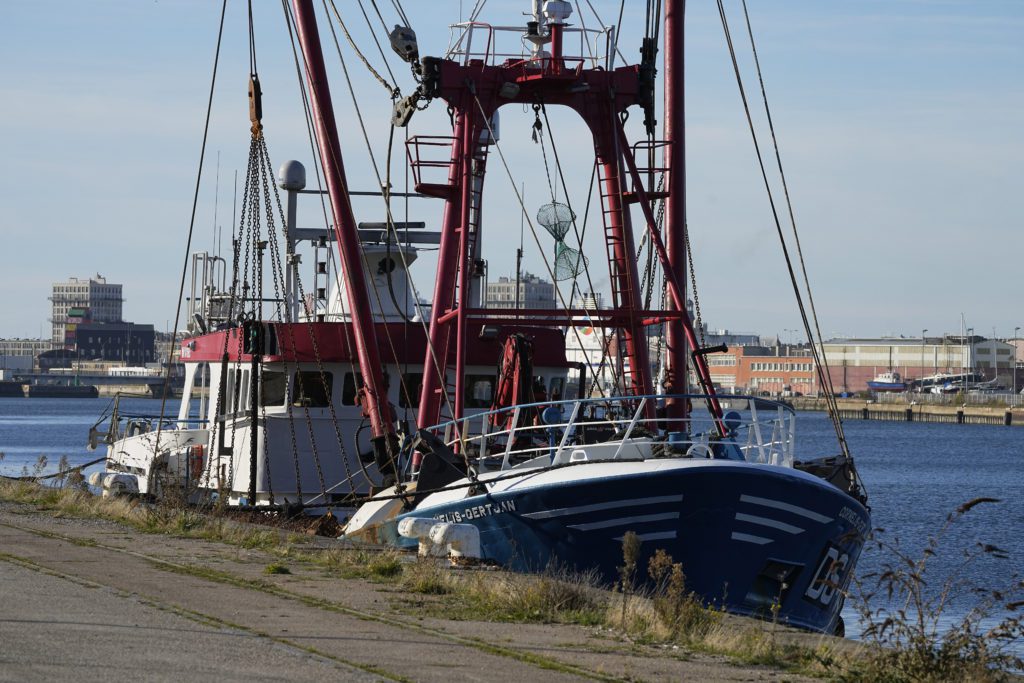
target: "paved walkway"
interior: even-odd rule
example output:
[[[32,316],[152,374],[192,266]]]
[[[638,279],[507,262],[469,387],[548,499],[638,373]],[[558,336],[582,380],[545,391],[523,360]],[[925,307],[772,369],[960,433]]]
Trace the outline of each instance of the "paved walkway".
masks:
[[[262,569],[275,558],[261,552],[210,542],[139,533],[117,524],[99,520],[57,519],[24,506],[0,503],[0,681],[68,680],[109,681],[112,675],[142,680],[349,681],[372,680],[526,682],[600,680],[701,680],[710,681],[800,680],[768,669],[735,666],[720,658],[630,644],[588,628],[562,625],[500,624],[415,617],[394,607],[403,598],[393,586],[327,577],[319,568],[288,563],[293,575],[266,576]]]

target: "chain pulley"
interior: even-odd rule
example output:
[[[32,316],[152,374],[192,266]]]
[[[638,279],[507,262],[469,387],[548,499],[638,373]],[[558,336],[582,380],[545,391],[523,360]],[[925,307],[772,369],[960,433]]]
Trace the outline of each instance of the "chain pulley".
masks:
[[[254,73],[249,77],[248,90],[249,112],[253,138],[257,139],[262,136],[262,92],[258,76]]]

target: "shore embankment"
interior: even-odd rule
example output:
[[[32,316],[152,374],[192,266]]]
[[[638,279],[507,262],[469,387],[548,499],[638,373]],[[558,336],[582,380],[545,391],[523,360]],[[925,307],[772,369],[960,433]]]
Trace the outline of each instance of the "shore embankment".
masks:
[[[149,680],[221,680],[245,677],[253,680],[544,681],[644,681],[667,680],[748,681],[809,681],[821,676],[816,657],[837,658],[860,647],[852,642],[719,613],[712,622],[717,640],[690,646],[608,625],[606,600],[617,615],[622,596],[597,596],[592,604],[575,588],[485,568],[458,569],[381,549],[355,549],[336,540],[205,516],[191,511],[166,512],[125,501],[94,501],[71,494],[32,494],[0,483],[0,577],[18,593],[5,602],[4,671],[13,680],[109,680],[111,669]],[[629,617],[641,618],[641,598],[630,599]]]
[[[952,402],[937,404],[916,401],[912,398],[903,400],[889,399],[880,402],[872,399],[861,399],[842,398],[837,400],[840,417],[844,420],[867,420],[959,424],[974,424],[1000,426],[1024,426],[1024,407],[1008,407],[1002,404],[978,405]],[[813,411],[827,410],[824,398],[808,397],[796,397],[789,400],[796,410]]]

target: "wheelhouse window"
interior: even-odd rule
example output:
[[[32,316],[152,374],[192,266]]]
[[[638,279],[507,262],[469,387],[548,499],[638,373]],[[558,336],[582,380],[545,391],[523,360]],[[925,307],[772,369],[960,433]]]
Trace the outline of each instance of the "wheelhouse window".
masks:
[[[404,380],[402,385],[399,389],[399,406],[402,408],[415,408],[419,406],[420,398],[420,393],[422,389],[423,377],[423,373],[409,373],[404,376]]]
[[[464,402],[466,407],[471,408],[490,408],[493,401],[495,378],[491,375],[466,375],[464,385]]]
[[[352,373],[350,372],[345,374],[343,382],[343,387],[341,403],[346,406],[353,406],[357,404],[357,394],[358,390],[362,385],[362,377],[361,373]]]
[[[240,377],[240,370],[226,370],[227,374],[225,385],[225,394],[218,399],[219,412],[222,414],[229,414],[235,412],[238,401],[238,388]]]
[[[249,370],[240,371],[240,378],[237,382],[236,387],[236,412],[246,410],[249,405]]]
[[[362,373],[346,373],[343,380],[342,397],[341,404],[347,406],[354,406],[358,404],[358,390],[364,387]],[[387,393],[390,386],[390,379],[389,375],[386,371],[382,371],[383,391]]]
[[[294,392],[293,405],[307,407],[327,407],[332,403],[333,373],[329,372],[309,371],[299,371],[294,374]]]
[[[283,372],[267,371],[263,371],[261,378],[261,405],[265,407],[272,407],[283,406],[285,401],[286,387],[286,376]]]
[[[556,377],[551,379],[550,383],[549,396],[550,399],[555,401],[564,399],[563,397],[565,386],[565,379],[561,377]]]

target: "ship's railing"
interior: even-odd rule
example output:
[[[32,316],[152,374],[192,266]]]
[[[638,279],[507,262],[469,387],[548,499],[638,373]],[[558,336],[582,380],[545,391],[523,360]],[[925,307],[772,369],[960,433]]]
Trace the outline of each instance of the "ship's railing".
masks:
[[[667,197],[670,184],[671,169],[667,160],[666,151],[670,148],[671,142],[662,140],[645,140],[635,143],[632,147],[633,156],[637,165],[637,177],[642,181],[646,180],[646,184],[643,189],[649,199],[654,200]],[[631,190],[635,195],[638,191],[635,181]]]
[[[444,57],[466,65],[475,60],[487,65],[508,61],[524,63],[537,62],[537,66],[541,66],[541,60],[532,57],[532,44],[526,40],[526,29],[522,26],[496,26],[482,22],[468,21],[450,25],[449,46]],[[563,31],[563,61],[570,66],[581,64],[590,68],[602,67],[606,69],[613,69],[615,49],[614,28],[583,28],[565,27]]]
[[[451,136],[419,135],[411,137],[406,143],[406,154],[413,177],[413,182],[418,192],[443,197],[450,189],[448,182],[448,174],[451,164],[451,149],[455,138]],[[430,192],[430,188],[438,188],[440,192]]]
[[[751,397],[749,412],[727,411],[723,420],[727,434],[719,434],[710,415],[703,411],[689,411],[687,417],[671,418],[660,414],[665,395],[650,395],[532,403],[482,413],[443,423],[429,430],[480,470],[508,469],[533,460],[532,465],[559,464],[589,460],[623,460],[662,457],[715,458],[791,467],[794,459],[795,435],[795,413],[790,405],[768,401],[771,407],[758,408]],[[678,395],[670,397],[696,404],[706,398],[702,395]]]
[[[90,450],[97,448],[101,444],[110,445],[122,439],[152,432],[158,429],[169,430],[206,429],[210,421],[203,418],[191,417],[181,421],[176,414],[162,416],[122,411],[120,403],[122,398],[137,398],[141,396],[118,393],[110,405],[89,430],[88,443]]]

